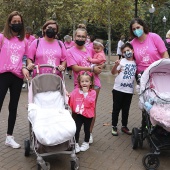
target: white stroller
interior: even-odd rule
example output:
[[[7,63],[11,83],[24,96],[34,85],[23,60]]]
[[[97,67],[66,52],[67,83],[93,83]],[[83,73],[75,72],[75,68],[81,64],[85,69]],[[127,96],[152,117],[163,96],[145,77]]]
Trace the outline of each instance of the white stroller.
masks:
[[[46,74],[36,75],[31,81],[28,92],[28,98],[29,102],[28,107],[28,116],[30,128],[30,139],[24,141],[25,149],[25,156],[29,156],[31,150],[36,154],[37,158],[37,165],[38,169],[49,170],[50,168],[50,164],[44,161],[43,158],[44,157],[57,154],[71,154],[71,170],[79,170],[79,161],[75,153],[75,141],[74,137],[76,130],[76,126],[74,121],[71,115],[71,110],[69,109],[67,97],[65,93],[66,92],[65,87],[64,76],[62,73],[63,79],[55,74],[49,73]],[[49,65],[41,65],[36,67],[38,74],[39,72],[39,68],[46,67],[51,68],[54,73],[57,68]]]
[[[144,156],[142,161],[144,166],[147,170],[156,170],[159,166],[159,161],[158,156],[162,150],[170,150],[170,86],[169,88],[170,82],[170,59],[160,59],[149,66],[143,73],[140,80],[139,102],[139,106],[142,111],[142,126],[139,128],[133,128],[132,133],[132,149],[136,149],[143,146],[143,142],[146,138],[148,142],[151,149],[151,153],[149,153]]]

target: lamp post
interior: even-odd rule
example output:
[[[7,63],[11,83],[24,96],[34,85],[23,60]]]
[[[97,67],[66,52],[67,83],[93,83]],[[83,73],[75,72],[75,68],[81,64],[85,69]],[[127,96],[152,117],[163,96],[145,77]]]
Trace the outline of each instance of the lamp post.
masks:
[[[166,27],[166,22],[167,20],[165,16],[164,16],[162,20],[164,24],[164,37],[166,40],[166,35],[165,31]]]
[[[135,18],[137,18],[137,12],[138,8],[137,10],[138,0],[135,0]]]
[[[34,31],[35,24],[35,21],[33,19],[32,23],[32,27]]]
[[[153,14],[155,11],[155,7],[153,5],[152,3],[151,8],[149,8],[150,18],[150,29],[152,33],[152,26],[153,22],[152,24],[153,20]]]

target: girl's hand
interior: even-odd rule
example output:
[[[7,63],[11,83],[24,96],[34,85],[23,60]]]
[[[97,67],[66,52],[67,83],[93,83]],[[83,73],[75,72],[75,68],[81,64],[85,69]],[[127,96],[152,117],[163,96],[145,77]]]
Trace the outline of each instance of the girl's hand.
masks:
[[[89,89],[86,87],[82,87],[82,90],[84,93],[88,92]]]
[[[33,70],[35,66],[35,64],[31,63],[30,62],[27,66],[28,71],[29,70]]]
[[[66,96],[69,97],[70,97],[70,93],[67,91],[65,91]]]
[[[116,60],[115,63],[116,67],[117,66],[120,64],[120,60]]]
[[[87,61],[90,61],[91,59],[91,57],[87,57]]]
[[[62,65],[59,65],[58,68],[59,71],[64,71],[65,69],[66,68]]]
[[[22,72],[24,76],[26,79],[27,80],[29,80],[29,72],[26,68],[22,68]]]

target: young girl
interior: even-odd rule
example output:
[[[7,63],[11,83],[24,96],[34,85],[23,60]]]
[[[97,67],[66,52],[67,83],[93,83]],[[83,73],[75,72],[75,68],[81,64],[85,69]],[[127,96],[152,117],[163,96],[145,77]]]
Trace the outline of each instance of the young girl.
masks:
[[[134,86],[134,82],[136,70],[136,66],[135,62],[133,58],[133,53],[134,53],[132,45],[129,43],[125,43],[127,44],[122,45],[121,50],[124,58],[120,60],[120,64],[119,61],[119,60],[115,62],[115,64],[111,71],[112,74],[114,74],[118,72],[119,70],[119,73],[115,80],[115,81],[112,93],[113,93],[113,102],[112,121],[112,134],[113,136],[117,136],[118,135],[117,128],[118,118],[120,110],[122,110],[122,126],[121,131],[129,135],[131,135],[131,131],[129,130],[127,126],[128,120],[129,111],[132,97],[133,93]]]
[[[92,63],[93,64],[103,64],[106,60],[105,54],[104,53],[104,49],[103,40],[99,39],[95,39],[97,40],[93,41],[93,48],[95,52],[95,53],[93,57],[94,58],[88,57],[88,61]]]
[[[77,153],[81,151],[85,151],[90,148],[89,147],[90,129],[90,128],[92,120],[94,116],[95,109],[96,91],[92,89],[93,87],[93,80],[94,78],[92,73],[88,71],[81,71],[78,76],[78,82],[79,88],[74,89],[71,93],[70,96],[69,103],[71,108],[73,112],[73,114],[77,114],[75,118],[76,126],[76,135],[75,133],[76,147],[75,149],[76,153]],[[82,124],[84,124],[84,126],[85,138],[80,148],[78,143],[79,141],[79,136]]]

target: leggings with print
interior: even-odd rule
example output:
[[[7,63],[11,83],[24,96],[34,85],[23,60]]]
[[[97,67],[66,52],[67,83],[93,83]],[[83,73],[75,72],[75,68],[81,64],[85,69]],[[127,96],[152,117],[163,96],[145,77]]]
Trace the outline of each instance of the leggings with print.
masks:
[[[15,124],[17,111],[18,103],[20,96],[21,91],[23,82],[23,79],[20,78],[9,72],[5,72],[0,74],[0,113],[2,108],[2,107],[5,96],[9,88],[10,94],[10,99],[8,109],[9,109],[8,124],[7,134],[12,136],[14,127]]]

